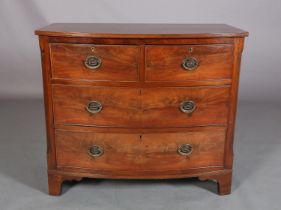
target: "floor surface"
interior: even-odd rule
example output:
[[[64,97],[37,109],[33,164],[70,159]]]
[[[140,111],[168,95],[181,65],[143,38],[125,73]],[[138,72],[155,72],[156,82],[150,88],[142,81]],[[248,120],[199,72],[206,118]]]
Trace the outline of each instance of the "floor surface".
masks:
[[[150,181],[128,181],[94,180],[87,179],[75,184],[71,183],[64,184],[62,196],[56,197],[47,195],[45,127],[42,101],[38,99],[19,100],[0,100],[0,210],[44,210],[48,209],[57,210],[82,210],[94,209],[108,210],[112,209],[125,210],[192,210],[211,209],[222,210],[281,210],[281,197],[280,193],[281,185],[281,104],[251,103],[243,103],[239,104],[236,134],[235,139],[235,157],[232,194],[227,196],[217,196],[216,191],[216,184],[210,181],[201,182],[196,179]]]

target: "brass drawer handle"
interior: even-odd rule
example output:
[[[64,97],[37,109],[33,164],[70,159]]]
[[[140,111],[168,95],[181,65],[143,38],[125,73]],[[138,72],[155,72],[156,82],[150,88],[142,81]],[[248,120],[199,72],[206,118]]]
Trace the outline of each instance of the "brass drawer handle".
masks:
[[[101,103],[97,101],[91,101],[87,104],[86,109],[89,113],[90,113],[94,114],[99,113],[102,109],[103,108]]]
[[[183,101],[180,105],[180,110],[184,113],[191,113],[195,111],[196,107],[197,107],[195,102],[190,100],[188,101]]]
[[[191,144],[183,144],[179,146],[177,151],[178,151],[179,154],[184,156],[188,156],[191,155],[191,154],[193,150],[193,148]]]
[[[102,155],[103,155],[104,151],[103,148],[97,145],[92,145],[92,146],[88,148],[88,153],[89,155],[94,157],[98,157]]]
[[[97,69],[101,66],[102,62],[102,61],[99,57],[90,55],[91,56],[87,56],[85,61],[84,63],[86,67],[92,70],[96,70]]]
[[[182,67],[186,70],[188,71],[192,71],[198,68],[199,64],[199,62],[196,58],[192,57],[188,57],[184,59],[182,63]]]

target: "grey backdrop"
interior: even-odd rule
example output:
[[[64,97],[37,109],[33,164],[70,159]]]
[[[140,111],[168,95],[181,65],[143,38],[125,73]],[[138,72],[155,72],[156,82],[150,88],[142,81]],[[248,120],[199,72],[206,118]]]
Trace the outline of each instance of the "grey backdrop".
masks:
[[[0,210],[76,209],[89,209],[167,210],[215,209],[220,210],[263,210],[267,209],[280,210],[281,202],[280,196],[281,178],[281,122],[281,69],[281,0],[275,0],[145,0],[137,1],[125,0],[0,0]],[[64,184],[62,197],[52,197],[47,195],[46,151],[40,58],[37,38],[33,33],[35,29],[53,22],[81,22],[172,23],[227,23],[249,31],[251,35],[246,40],[241,73],[240,101],[239,105],[234,148],[235,154],[232,195],[226,196],[216,196],[216,183],[210,182],[200,182],[195,179],[154,181],[133,181],[85,180],[76,185],[69,183]]]
[[[280,69],[281,65],[281,0],[211,0],[143,0],[139,1],[125,0],[104,0],[100,1],[88,0],[0,0],[0,69],[1,73],[0,82],[0,97],[42,97],[40,59],[37,38],[33,33],[36,28],[55,22],[94,22],[159,23],[226,23],[239,27],[250,32],[250,36],[246,41],[242,66],[240,99],[245,100],[260,101],[267,100],[272,101],[281,100],[281,73]]]

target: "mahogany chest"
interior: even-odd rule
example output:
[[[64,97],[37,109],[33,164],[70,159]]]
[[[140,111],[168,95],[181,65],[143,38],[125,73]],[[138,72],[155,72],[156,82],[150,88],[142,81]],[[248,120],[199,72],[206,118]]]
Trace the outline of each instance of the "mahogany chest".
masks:
[[[197,177],[201,180],[216,180],[218,184],[218,192],[222,195],[231,193],[234,129],[241,56],[244,40],[248,33],[239,29],[222,24],[74,24],[52,24],[35,32],[39,37],[42,60],[47,136],[48,178],[50,195],[57,195],[61,194],[61,183],[66,180],[79,180],[84,177],[95,178],[126,179],[159,179]]]

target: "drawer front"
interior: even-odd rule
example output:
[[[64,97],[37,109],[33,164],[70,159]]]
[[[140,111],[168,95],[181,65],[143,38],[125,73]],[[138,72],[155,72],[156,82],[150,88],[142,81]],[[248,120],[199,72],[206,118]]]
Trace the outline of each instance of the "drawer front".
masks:
[[[191,130],[190,132],[174,133],[170,133],[134,134],[99,133],[83,132],[61,131],[56,131],[56,145],[57,163],[58,167],[67,167],[97,170],[103,170],[114,171],[118,170],[149,171],[163,171],[164,173],[169,171],[191,169],[206,167],[223,167],[225,131],[225,127],[214,127],[210,128]]]
[[[219,124],[226,124],[229,105],[229,87],[181,88],[145,88],[141,89],[135,88],[119,88],[69,86],[61,85],[53,85],[53,96],[55,119],[55,125],[77,125],[90,126],[113,127],[147,127],[185,127],[206,125]]]
[[[146,81],[176,81],[199,80],[227,79],[231,78],[232,67],[233,63],[233,46],[229,44],[218,44],[216,45],[189,45],[155,46],[147,46],[145,51],[146,53],[145,59],[146,77]]]
[[[230,87],[205,87],[203,88],[148,88],[142,90],[142,123],[147,127],[184,127],[215,124],[226,124],[229,105],[229,99]]]
[[[136,127],[140,121],[139,114],[141,107],[138,89],[122,88],[90,87],[72,86],[58,85],[54,85],[53,88],[54,117],[55,121],[55,125],[70,125],[99,126],[128,127],[132,126]]]
[[[53,78],[82,80],[107,81],[134,81],[138,80],[139,76],[138,70],[139,66],[139,57],[140,51],[139,47],[126,45],[100,45],[78,44],[50,44],[51,57],[52,75]]]

